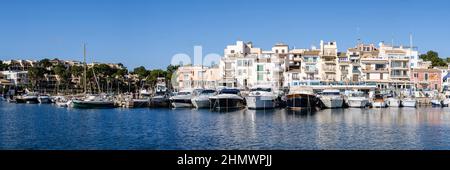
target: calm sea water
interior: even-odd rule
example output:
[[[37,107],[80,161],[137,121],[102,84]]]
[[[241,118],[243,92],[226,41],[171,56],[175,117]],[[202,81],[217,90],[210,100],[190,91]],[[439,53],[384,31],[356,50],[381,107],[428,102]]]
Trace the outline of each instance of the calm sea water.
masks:
[[[243,110],[225,113],[211,112],[207,110],[183,109],[151,109],[147,108],[135,109],[105,109],[87,110],[60,108],[47,104],[15,104],[0,102],[0,149],[299,149],[450,149],[450,109],[425,107],[419,108],[353,109],[343,109],[323,110],[312,113],[289,112],[283,109],[264,111]]]

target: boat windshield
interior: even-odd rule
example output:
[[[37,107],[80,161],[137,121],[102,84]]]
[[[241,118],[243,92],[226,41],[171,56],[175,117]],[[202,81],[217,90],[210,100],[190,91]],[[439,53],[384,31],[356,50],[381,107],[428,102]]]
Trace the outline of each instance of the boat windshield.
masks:
[[[273,90],[270,88],[255,88],[251,89],[252,93],[254,91],[261,91],[270,92]]]
[[[192,93],[190,92],[178,92],[177,95],[190,95]]]
[[[340,95],[340,93],[338,92],[322,92],[322,95]]]
[[[236,89],[224,89],[220,91],[220,94],[239,94],[240,91]]]
[[[364,94],[362,93],[353,93],[349,95],[352,97],[364,97]]]
[[[211,94],[212,94],[216,92],[215,90],[204,90],[200,93],[204,95]]]

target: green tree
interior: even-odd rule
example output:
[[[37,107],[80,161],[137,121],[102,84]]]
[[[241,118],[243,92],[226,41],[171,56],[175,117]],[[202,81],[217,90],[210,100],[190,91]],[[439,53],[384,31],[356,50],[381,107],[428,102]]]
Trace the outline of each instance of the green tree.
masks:
[[[144,66],[139,66],[141,67],[134,68],[133,73],[134,74],[138,75],[138,79],[143,80],[141,79],[145,79],[148,75],[149,73]]]
[[[434,51],[429,51],[425,54],[423,54],[419,56],[419,57],[425,61],[430,61],[432,62],[432,66],[446,66],[447,64],[443,59],[439,57],[438,53]]]
[[[0,71],[3,71],[8,69],[9,65],[4,63],[2,63],[4,62],[0,60]]]
[[[169,83],[168,84],[168,88],[172,89],[173,88],[172,85],[172,78],[173,76],[180,66],[178,65],[171,65],[167,66],[166,70],[167,72],[166,77],[165,77],[168,82],[171,82]]]
[[[43,78],[45,73],[45,69],[41,67],[35,66],[34,66],[28,69],[28,77],[30,80],[31,81],[31,85],[32,89],[39,88],[39,81]]]
[[[71,72],[70,71],[65,65],[61,64],[58,64],[54,66],[53,69],[52,69],[55,74],[59,77],[58,82],[58,88],[61,85],[67,88],[68,83],[71,76]]]
[[[154,69],[156,70],[151,70],[146,80],[146,81],[149,85],[153,87],[156,84],[158,76],[159,77],[166,77],[167,75],[167,71],[166,71],[159,69]]]

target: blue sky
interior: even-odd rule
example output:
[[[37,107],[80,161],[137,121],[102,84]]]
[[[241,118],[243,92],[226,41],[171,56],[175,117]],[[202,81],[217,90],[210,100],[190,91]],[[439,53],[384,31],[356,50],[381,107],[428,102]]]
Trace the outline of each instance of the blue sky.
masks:
[[[268,49],[277,42],[283,42],[298,48],[308,48],[312,45],[318,45],[320,40],[337,40],[340,51],[354,46],[359,35],[365,43],[391,42],[408,45],[410,32],[414,37],[414,45],[418,46],[420,51],[435,50],[443,57],[450,57],[449,43],[450,39],[450,2],[443,0],[399,0],[393,1],[381,0],[364,2],[359,0],[330,1],[298,1],[280,0],[276,1],[228,0],[164,0],[159,1],[117,0],[68,0],[64,1],[48,0],[35,1],[19,0],[11,1],[1,0],[0,5],[0,59],[31,59],[54,58],[82,60],[82,43],[87,42],[89,59],[104,62],[121,62],[130,69],[142,65],[150,69],[166,67],[175,53],[186,53],[192,56],[194,45],[203,45],[203,53],[222,53],[225,46],[233,43],[237,40],[252,41],[256,46]]]

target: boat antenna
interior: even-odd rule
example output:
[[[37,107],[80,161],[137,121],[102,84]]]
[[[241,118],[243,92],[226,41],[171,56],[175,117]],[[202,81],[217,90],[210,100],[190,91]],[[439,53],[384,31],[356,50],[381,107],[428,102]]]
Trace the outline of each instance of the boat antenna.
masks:
[[[357,26],[357,43],[360,44],[361,44],[360,30],[359,26],[358,28]]]

